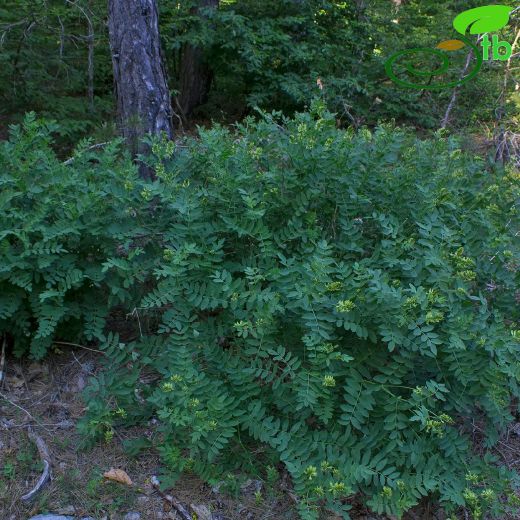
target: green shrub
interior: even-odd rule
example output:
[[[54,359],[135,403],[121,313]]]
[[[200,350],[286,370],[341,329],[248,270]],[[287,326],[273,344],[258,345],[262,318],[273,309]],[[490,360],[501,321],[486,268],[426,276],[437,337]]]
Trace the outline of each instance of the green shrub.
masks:
[[[132,238],[142,232],[141,215],[129,216],[132,199],[139,200],[138,189],[130,185],[137,183],[135,167],[128,161],[120,158],[117,142],[107,145],[103,151],[90,149],[90,141],[80,142],[71,161],[61,162],[53,151],[51,133],[57,129],[55,123],[36,120],[34,114],[29,114],[22,125],[12,126],[10,140],[0,143],[0,336],[6,332],[13,336],[16,354],[29,353],[35,358],[43,357],[54,340],[104,340],[105,318],[111,306],[127,300],[130,294],[118,272],[108,269],[107,261],[118,250],[121,256],[127,251]],[[136,254],[138,250],[134,248],[130,254]],[[111,264],[124,259],[113,259]]]
[[[140,302],[140,312],[161,315],[158,333],[127,345],[111,334],[103,346],[112,366],[88,391],[89,413],[81,425],[82,432],[110,437],[113,424],[131,424],[157,416],[160,427],[151,442],[136,441],[135,450],[151,445],[158,448],[166,465],[165,480],[189,469],[213,482],[238,467],[251,469],[250,447],[261,442],[266,458],[281,460],[292,476],[302,518],[317,518],[317,508],[324,505],[348,517],[348,497],[360,492],[371,509],[400,516],[426,495],[439,500],[448,512],[466,503],[478,519],[484,510],[496,515],[516,503],[508,488],[513,475],[495,467],[493,455],[474,456],[468,433],[476,426],[484,431],[487,450],[512,418],[511,398],[517,398],[520,369],[518,318],[518,241],[513,238],[517,226],[518,174],[488,169],[482,161],[462,154],[452,137],[421,141],[393,127],[355,133],[335,129],[334,118],[315,105],[314,112],[281,122],[269,115],[259,122],[248,120],[234,132],[219,127],[200,131],[200,139],[189,140],[176,150],[156,142],[153,161],[162,182],[149,185],[146,198],[158,200],[152,227],[162,238],[163,255],[154,271],[156,286]],[[126,270],[114,262],[109,270],[124,278]],[[509,504],[497,498],[505,493],[511,498]]]
[[[160,420],[157,436],[128,443],[129,452],[155,446],[165,463],[165,485],[188,469],[213,482],[238,469],[252,473],[281,461],[292,476],[302,518],[315,518],[323,505],[348,517],[349,497],[358,492],[374,511],[401,515],[426,495],[439,500],[448,512],[465,503],[478,519],[486,510],[495,516],[517,505],[509,485],[517,476],[495,466],[493,455],[475,456],[467,433],[476,428],[484,432],[485,449],[491,448],[510,420],[519,391],[518,320],[518,173],[489,169],[479,160],[462,154],[451,137],[419,142],[403,131],[388,127],[357,133],[336,130],[334,118],[317,104],[313,113],[280,122],[268,115],[259,122],[248,120],[234,132],[216,127],[174,149],[172,143],[155,142],[151,162],[161,180],[149,184],[137,179],[135,167],[118,152],[118,142],[93,150],[89,141],[79,144],[72,160],[61,162],[51,148],[54,125],[27,116],[23,126],[12,127],[11,140],[0,145],[0,207],[0,332],[13,335],[17,352],[42,357],[55,338],[101,340],[110,364],[88,389],[89,411],[79,428],[93,439],[102,434],[108,441],[116,424],[137,424],[155,416]],[[158,331],[127,345],[111,332],[105,337],[105,317],[113,305],[121,303],[159,319]],[[249,451],[260,443],[264,455],[253,461]]]

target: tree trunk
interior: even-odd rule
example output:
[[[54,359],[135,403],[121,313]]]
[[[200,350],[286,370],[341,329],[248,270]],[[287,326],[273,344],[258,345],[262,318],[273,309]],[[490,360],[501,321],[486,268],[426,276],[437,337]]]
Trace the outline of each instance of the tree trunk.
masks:
[[[139,153],[147,153],[150,148],[141,141],[143,135],[164,133],[171,139],[173,134],[171,101],[160,45],[156,0],[109,0],[109,34],[117,102],[118,121],[121,133],[125,139],[133,156]],[[142,177],[153,178],[153,172],[143,164],[140,164],[140,173]]]
[[[207,100],[213,78],[213,71],[205,59],[201,48],[186,43],[181,50],[180,71],[180,86],[179,105],[185,117],[188,117],[196,107],[206,102]],[[198,7],[193,10],[194,15],[201,8],[210,8],[217,9],[220,0],[198,0]]]

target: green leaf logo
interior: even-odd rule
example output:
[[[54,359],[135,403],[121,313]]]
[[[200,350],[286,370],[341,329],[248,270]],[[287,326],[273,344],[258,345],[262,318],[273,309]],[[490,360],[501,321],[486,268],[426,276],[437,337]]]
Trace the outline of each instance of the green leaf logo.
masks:
[[[489,5],[467,10],[461,13],[454,19],[453,24],[456,31],[464,35],[469,27],[471,34],[479,34],[496,31],[507,25],[512,8],[504,5]]]

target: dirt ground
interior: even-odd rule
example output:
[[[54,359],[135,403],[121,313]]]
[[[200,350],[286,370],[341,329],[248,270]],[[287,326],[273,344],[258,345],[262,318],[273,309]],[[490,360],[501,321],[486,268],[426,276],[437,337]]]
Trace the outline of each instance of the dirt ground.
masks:
[[[149,478],[159,472],[160,463],[157,457],[148,453],[132,459],[123,452],[122,440],[145,433],[146,428],[119,431],[109,444],[100,444],[88,450],[78,450],[79,436],[75,429],[75,422],[82,416],[84,409],[81,393],[89,378],[101,369],[100,354],[80,348],[63,347],[62,351],[54,351],[42,362],[7,358],[5,366],[6,375],[0,387],[0,520],[26,520],[35,514],[46,513],[69,515],[79,519],[88,515],[97,520],[120,520],[130,513],[139,513],[126,518],[145,520],[165,519],[184,520],[153,487]],[[192,513],[198,511],[197,520],[297,520],[295,509],[287,489],[264,489],[255,495],[250,486],[233,497],[212,488],[191,475],[184,475],[173,490],[168,491]],[[29,427],[46,443],[52,464],[52,479],[28,504],[19,498],[32,490],[42,473],[43,463],[34,442],[28,436]],[[520,437],[512,428],[498,446],[497,451],[509,467],[520,466]],[[113,468],[124,470],[133,482],[132,486],[109,481],[102,474]],[[409,520],[445,519],[442,514],[421,507],[408,515]],[[351,517],[357,520],[384,520],[354,506]],[[323,518],[333,520],[339,518],[331,514]],[[460,518],[468,518],[462,511]],[[474,436],[480,435],[477,428]]]
[[[50,354],[42,363],[6,358],[6,376],[0,391],[0,520],[25,520],[42,512],[82,517],[91,516],[98,520],[119,520],[130,512],[139,513],[141,520],[170,519],[183,519],[153,487],[149,478],[159,472],[160,464],[158,457],[149,454],[135,458],[128,457],[123,451],[122,440],[145,433],[146,428],[119,431],[109,444],[101,444],[87,450],[77,450],[80,439],[74,425],[84,412],[81,392],[91,376],[101,369],[99,354],[77,348],[63,347],[63,351]],[[184,475],[170,493],[192,513],[199,508],[198,520],[204,520],[204,508],[212,512],[214,520],[297,520],[294,505],[287,493],[281,490],[262,492],[261,497],[256,496],[250,486],[234,497],[218,492],[192,475]],[[29,504],[19,498],[33,489],[41,474],[43,466],[35,444],[28,437],[28,426],[45,442],[52,461],[52,479]],[[124,470],[133,482],[132,486],[109,481],[102,476],[112,468]]]

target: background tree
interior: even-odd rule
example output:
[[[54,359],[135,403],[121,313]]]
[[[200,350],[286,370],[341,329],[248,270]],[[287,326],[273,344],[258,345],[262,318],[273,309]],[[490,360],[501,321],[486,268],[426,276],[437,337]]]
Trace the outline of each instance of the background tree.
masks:
[[[156,134],[165,133],[168,138],[172,137],[173,132],[170,96],[161,50],[159,34],[157,6],[155,0],[109,0],[109,30],[117,105],[118,122],[122,133],[133,155],[146,152],[148,145],[142,142],[142,137],[148,133]],[[140,168],[142,176],[151,177],[153,172],[142,164]]]
[[[180,81],[179,105],[184,116],[189,116],[197,106],[204,104],[207,101],[214,73],[201,47],[195,43],[187,42],[182,47],[181,53],[179,83]],[[218,8],[219,0],[198,0],[197,5],[191,8],[190,12],[196,16],[202,17],[201,23],[205,24],[206,20],[211,18],[212,11]]]

